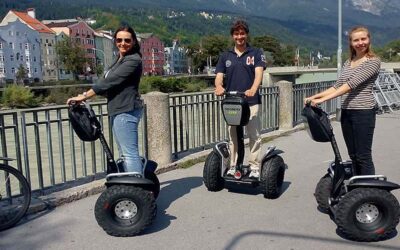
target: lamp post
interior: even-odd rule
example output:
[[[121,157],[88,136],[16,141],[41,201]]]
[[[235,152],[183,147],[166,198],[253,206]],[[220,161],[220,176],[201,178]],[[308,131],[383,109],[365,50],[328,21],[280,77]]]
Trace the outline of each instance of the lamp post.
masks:
[[[341,74],[342,60],[342,0],[338,0],[338,41],[337,60],[337,79],[339,79],[340,74]],[[336,120],[339,121],[340,121],[341,107],[341,97],[338,97],[337,99],[336,116]]]

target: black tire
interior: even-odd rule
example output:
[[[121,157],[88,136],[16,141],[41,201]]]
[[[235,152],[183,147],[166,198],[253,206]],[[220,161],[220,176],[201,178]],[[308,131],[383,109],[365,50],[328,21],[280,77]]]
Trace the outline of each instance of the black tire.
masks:
[[[155,199],[157,199],[158,196],[160,191],[160,184],[159,180],[157,176],[154,172],[148,171],[149,172],[145,172],[145,178],[151,180],[154,184],[149,191],[151,191],[152,192]]]
[[[284,178],[285,169],[285,165],[283,159],[278,155],[276,155],[264,162],[261,172],[261,179],[260,184],[265,198],[271,199],[275,199],[280,196]]]
[[[357,188],[348,193],[342,198],[338,204],[335,216],[335,220],[339,230],[346,238],[357,241],[379,241],[388,238],[396,229],[397,224],[399,223],[400,211],[399,203],[393,194],[384,190],[373,188]],[[369,217],[365,217],[364,212],[369,213]]]
[[[328,213],[330,208],[329,202],[329,198],[331,194],[331,191],[333,187],[333,182],[332,177],[328,174],[327,174],[321,178],[317,184],[314,195],[315,197],[320,211],[324,213]]]
[[[221,159],[217,152],[212,151],[208,156],[205,162],[204,168],[203,171],[203,180],[205,185],[209,191],[213,191],[214,192],[222,190],[224,187],[225,182],[221,175]]]
[[[96,202],[95,209],[95,217],[98,223],[109,235],[125,237],[138,235],[140,233],[153,222],[156,214],[156,207],[154,195],[150,192],[139,187],[122,185],[115,185],[106,189],[100,196]],[[123,206],[123,208],[131,206],[129,212],[135,212],[135,205],[137,213],[132,215],[132,217],[127,217],[123,218],[118,212],[123,212],[116,209],[120,206]]]
[[[2,164],[0,164],[0,231],[10,228],[19,222],[26,213],[29,207],[31,199],[31,189],[29,184],[26,179],[21,172],[10,166]],[[7,197],[7,187],[9,187],[11,192],[11,197]],[[19,186],[16,184],[19,183]]]

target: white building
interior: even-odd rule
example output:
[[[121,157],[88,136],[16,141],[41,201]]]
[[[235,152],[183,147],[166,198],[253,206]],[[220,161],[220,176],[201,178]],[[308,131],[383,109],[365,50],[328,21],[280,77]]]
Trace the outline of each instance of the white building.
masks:
[[[101,64],[103,66],[104,70],[106,70],[111,66],[114,61],[116,57],[116,48],[114,44],[113,39],[111,32],[99,31],[97,31],[93,34],[95,34],[95,47],[96,45],[95,52],[96,56],[97,64]]]
[[[165,61],[164,70],[166,74],[173,74],[188,73],[188,61],[185,48],[181,47],[178,40],[173,40],[173,46],[171,47],[165,47],[164,49],[165,57]]]
[[[41,57],[40,57],[43,79],[45,81],[54,80],[58,80],[57,57],[55,48],[56,40],[56,33],[38,20],[36,18],[35,9],[31,8],[25,12],[10,10],[3,19],[0,26],[6,25],[10,22],[14,22],[15,20],[19,20],[33,30],[39,32],[40,39],[40,43]]]
[[[17,19],[13,22],[9,22],[5,25],[0,25],[0,81],[5,82],[5,81],[14,82],[16,81],[16,74],[21,65],[24,67],[27,72],[27,77],[29,80],[38,82],[43,80],[41,62],[40,39],[39,32],[30,28],[24,23]]]

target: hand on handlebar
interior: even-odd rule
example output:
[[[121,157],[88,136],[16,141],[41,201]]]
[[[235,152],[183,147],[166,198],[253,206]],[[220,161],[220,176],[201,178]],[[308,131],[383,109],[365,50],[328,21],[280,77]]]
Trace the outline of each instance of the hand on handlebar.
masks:
[[[307,106],[311,106],[316,107],[320,105],[320,104],[324,102],[319,98],[317,99],[305,98],[304,101],[304,105]]]
[[[78,104],[85,100],[85,96],[81,94],[75,97],[72,97],[67,100],[67,105],[73,105]]]
[[[216,86],[215,91],[214,90],[215,95],[220,96],[224,95],[225,91],[225,90],[222,86],[218,85],[220,86]]]
[[[258,90],[249,89],[244,92],[245,96],[250,97],[252,97],[256,95],[257,91]]]

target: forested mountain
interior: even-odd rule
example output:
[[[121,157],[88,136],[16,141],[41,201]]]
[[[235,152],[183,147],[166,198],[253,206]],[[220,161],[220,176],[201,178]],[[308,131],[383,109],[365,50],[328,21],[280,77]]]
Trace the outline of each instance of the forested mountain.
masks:
[[[190,0],[110,0],[2,0],[0,4],[0,15],[4,16],[9,9],[23,10],[29,7],[36,8],[37,19],[55,19],[80,17],[91,17],[97,20],[96,28],[100,27],[108,29],[113,29],[122,21],[130,23],[140,32],[152,32],[157,34],[167,43],[173,38],[180,38],[185,44],[198,40],[201,36],[217,34],[228,35],[228,27],[232,20],[239,16],[249,20],[252,35],[272,35],[285,43],[317,49],[334,52],[337,44],[337,15],[338,10],[337,1],[327,0]],[[400,38],[400,24],[398,20],[400,13],[400,0],[343,0],[343,26],[344,30],[357,24],[367,25],[373,33],[375,44],[382,45],[392,40]]]

